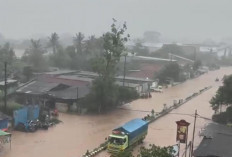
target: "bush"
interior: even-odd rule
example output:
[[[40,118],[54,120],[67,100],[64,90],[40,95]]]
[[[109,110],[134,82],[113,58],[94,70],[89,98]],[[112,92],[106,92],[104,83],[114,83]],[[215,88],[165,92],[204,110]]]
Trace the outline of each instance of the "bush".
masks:
[[[226,124],[227,122],[227,114],[224,112],[216,115],[213,115],[212,120],[218,123],[222,124]]]
[[[7,103],[7,107],[5,112],[4,108],[4,104],[0,104],[0,110],[4,112],[4,113],[8,115],[13,116],[14,109],[15,110],[19,110],[17,109],[23,108],[23,105],[17,103],[12,101],[8,102]]]
[[[212,119],[214,119],[212,120],[218,123],[223,124],[232,123],[232,107],[228,107],[226,111],[227,112],[223,112],[219,114],[215,115],[213,115]]]
[[[137,99],[139,96],[136,90],[125,87],[119,87],[119,93],[118,97],[119,101],[124,102],[128,102],[132,100]]]

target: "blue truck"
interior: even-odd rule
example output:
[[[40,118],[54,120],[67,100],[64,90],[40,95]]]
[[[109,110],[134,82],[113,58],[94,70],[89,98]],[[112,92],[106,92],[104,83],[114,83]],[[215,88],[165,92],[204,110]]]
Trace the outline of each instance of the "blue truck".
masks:
[[[143,140],[146,136],[148,131],[148,122],[141,119],[134,119],[130,121],[124,124],[124,125],[113,130],[111,135],[109,135],[107,148],[109,152],[114,153],[122,152],[123,151],[132,145],[134,145],[139,143],[143,141]]]

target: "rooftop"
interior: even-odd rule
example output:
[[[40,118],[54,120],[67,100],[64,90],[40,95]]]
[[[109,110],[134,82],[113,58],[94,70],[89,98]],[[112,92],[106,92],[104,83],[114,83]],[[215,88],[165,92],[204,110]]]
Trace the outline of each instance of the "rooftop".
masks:
[[[164,61],[171,62],[172,61],[173,62],[177,60],[173,60],[162,58],[153,57],[141,56],[134,56],[133,59],[136,60],[145,60],[149,61],[147,60],[154,61]]]
[[[148,82],[152,82],[154,81],[148,78],[147,79],[134,77],[130,77],[126,76],[125,79],[126,80],[132,80],[137,81]],[[124,79],[124,76],[118,76],[114,78],[122,80]]]
[[[231,157],[232,155],[232,148],[231,150],[232,142],[232,128],[228,127],[227,126],[215,123],[211,123],[204,129],[206,130],[202,133],[204,137],[197,149],[194,152],[194,156],[199,157],[217,156],[220,157]]]
[[[47,92],[53,88],[57,87],[60,84],[58,83],[52,83],[37,81],[33,81],[21,87],[17,90],[15,91],[19,93],[35,94],[39,94]]]
[[[73,73],[77,71],[75,70],[56,70],[58,71],[45,72],[44,74],[55,75],[59,75],[64,74]]]
[[[51,96],[55,98],[66,99],[74,99],[81,98],[85,96],[89,93],[90,90],[89,87],[85,86],[77,87],[79,86],[70,86],[63,84],[59,83],[55,83],[38,81],[34,81],[20,88],[15,92],[20,93],[30,94],[39,95],[43,94]],[[78,89],[78,93],[77,91]]]
[[[88,71],[80,71],[75,74],[79,75],[88,76],[92,76],[96,77],[99,76],[97,73]]]
[[[17,80],[9,79],[7,79],[7,84],[19,82]],[[5,81],[1,81],[0,84],[0,85],[4,86],[5,85]]]
[[[92,78],[82,77],[81,77],[77,75],[60,75],[62,76],[58,76],[57,78],[71,80],[75,80],[82,81],[91,82],[94,80]]]

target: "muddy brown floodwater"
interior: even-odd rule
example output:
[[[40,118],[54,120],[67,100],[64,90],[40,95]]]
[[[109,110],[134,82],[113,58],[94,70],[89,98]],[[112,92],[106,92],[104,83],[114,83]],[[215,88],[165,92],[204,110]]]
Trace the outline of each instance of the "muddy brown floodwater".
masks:
[[[148,113],[142,111],[150,111],[153,109],[157,112],[161,111],[164,103],[171,105],[174,99],[178,99],[185,98],[191,94],[198,91],[204,87],[212,85],[212,88],[183,105],[169,114],[161,118],[149,126],[148,135],[144,141],[143,145],[148,146],[150,143],[162,146],[166,146],[175,144],[176,130],[176,125],[175,121],[183,119],[191,123],[189,129],[189,138],[192,138],[193,116],[179,115],[175,113],[179,113],[194,114],[195,109],[197,109],[199,115],[209,118],[211,118],[213,112],[210,106],[209,101],[216,91],[222,82],[215,82],[216,76],[221,80],[224,75],[232,73],[232,68],[221,68],[220,70],[212,71],[195,79],[186,81],[185,83],[169,88],[165,89],[163,93],[152,93],[152,99],[140,99],[123,106],[126,110],[118,109],[106,114],[100,115],[86,115],[82,116],[65,114],[60,114],[60,119],[64,122],[53,127],[46,131],[42,130],[32,133],[26,133],[15,131],[12,132],[12,147],[10,151],[9,145],[6,145],[4,150],[1,152],[0,156],[9,157],[17,157],[15,156],[24,157],[80,157],[85,153],[87,149],[91,150],[96,147],[110,134],[112,129],[134,118],[143,118]],[[203,126],[211,121],[199,118],[198,117],[196,125],[196,134],[195,147],[200,141],[200,137],[197,135]],[[106,151],[99,154],[98,157],[101,157],[110,156]]]

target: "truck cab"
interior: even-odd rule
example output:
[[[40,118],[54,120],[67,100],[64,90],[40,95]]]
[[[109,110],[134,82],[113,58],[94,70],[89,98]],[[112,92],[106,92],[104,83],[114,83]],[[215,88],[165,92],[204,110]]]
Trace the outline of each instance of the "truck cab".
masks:
[[[126,136],[124,132],[116,131],[112,131],[112,134],[109,136],[108,141],[109,141],[108,146],[108,151],[113,152],[118,152],[123,151],[127,148],[129,143],[128,138],[127,134]]]
[[[132,145],[140,142],[144,139],[147,134],[148,127],[148,123],[145,121],[141,119],[135,119],[128,122],[122,126],[113,130],[111,135],[109,135],[107,148],[109,152],[114,153],[122,152],[123,151]]]

